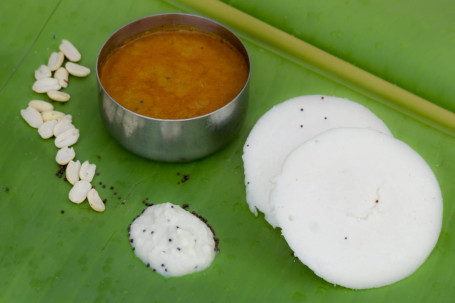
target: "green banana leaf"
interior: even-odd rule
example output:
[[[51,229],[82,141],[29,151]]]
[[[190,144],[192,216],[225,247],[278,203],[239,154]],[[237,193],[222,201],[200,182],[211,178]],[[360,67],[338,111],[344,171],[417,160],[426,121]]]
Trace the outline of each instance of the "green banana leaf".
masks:
[[[420,0],[416,1],[410,0],[396,1],[392,0],[374,1],[304,0],[263,1],[257,0],[221,0],[276,27],[377,75],[441,106],[455,112],[455,88],[453,81],[455,62],[452,58],[455,48],[455,20],[453,16],[455,5],[452,0]]]
[[[206,158],[188,163],[160,163],[139,157],[123,149],[107,132],[102,123],[98,105],[95,60],[100,47],[110,34],[125,23],[150,14],[181,11],[180,6],[157,0],[117,1],[60,0],[50,1],[5,0],[0,3],[0,31],[2,38],[0,49],[0,138],[2,142],[0,153],[0,302],[366,302],[450,302],[455,294],[452,285],[455,273],[454,198],[455,138],[317,73],[240,34],[249,52],[252,63],[250,102],[247,119],[239,135],[224,149]],[[250,212],[246,203],[241,156],[244,142],[257,119],[274,105],[294,96],[310,94],[334,95],[349,98],[366,106],[384,120],[394,135],[414,148],[429,164],[439,180],[444,200],[443,228],[438,244],[426,262],[411,276],[390,286],[358,291],[332,285],[317,277],[294,257],[279,231],[270,227],[260,215],[256,217]],[[71,77],[67,91],[72,99],[66,104],[55,104],[56,109],[72,115],[74,123],[80,130],[81,136],[75,147],[77,158],[95,163],[99,173],[92,182],[107,201],[105,213],[93,212],[87,203],[76,205],[67,200],[71,185],[55,175],[59,169],[55,161],[56,149],[51,139],[45,141],[21,119],[20,112],[30,100],[48,98],[31,91],[34,70],[41,64],[46,64],[50,53],[58,48],[61,39],[71,40],[82,53],[81,63],[91,68],[92,74],[86,78]],[[150,270],[134,255],[127,237],[128,224],[145,208],[144,201],[151,203],[171,202],[189,207],[208,219],[220,240],[220,251],[211,267],[199,273],[177,278],[164,278]],[[410,90],[426,81],[422,76],[408,77],[413,69],[401,72],[406,63],[394,56],[397,51],[402,59],[408,54],[417,60],[427,60],[425,51],[411,52],[388,45],[388,39],[396,39],[402,30],[400,20],[394,20],[394,24],[370,30],[381,35],[389,52],[380,54],[389,61],[387,70],[377,72],[392,81],[396,79]],[[299,2],[282,1],[231,1],[233,5],[274,25],[290,32],[308,22],[295,7]],[[348,54],[347,59],[358,59],[366,64],[371,53],[355,46],[336,48],[341,42],[336,39],[326,49],[340,55]],[[441,80],[441,86],[428,84],[424,91],[427,96],[441,96],[438,101],[453,99],[453,88]],[[298,35],[319,43],[330,40],[330,33],[303,27]],[[349,21],[333,24],[338,30],[355,35],[371,44],[362,31],[355,32],[355,23],[360,21],[352,16]],[[437,77],[441,79],[453,73],[449,56],[434,58],[441,66]],[[344,10],[347,17],[352,9],[364,12],[367,1],[347,1],[351,5]],[[341,6],[332,11],[319,2],[313,2],[314,11],[322,10],[330,16],[342,12]],[[395,16],[406,13],[406,7],[403,2],[388,2]],[[442,38],[427,34],[424,41],[443,43]],[[441,27],[450,22],[444,14],[441,18]],[[375,71],[383,65],[379,64],[364,67]],[[190,176],[188,181],[181,183],[182,173]],[[454,40],[447,35],[447,46]],[[425,13],[425,5],[420,12]]]

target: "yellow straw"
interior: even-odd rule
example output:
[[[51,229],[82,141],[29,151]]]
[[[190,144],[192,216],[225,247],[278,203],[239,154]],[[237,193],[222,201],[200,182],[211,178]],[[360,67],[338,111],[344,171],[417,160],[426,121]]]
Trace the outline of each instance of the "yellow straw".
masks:
[[[266,23],[217,0],[179,0],[170,2],[195,10],[212,18],[230,27],[237,29],[247,36],[252,37],[299,60],[303,61],[333,76],[338,80],[342,80],[344,84],[349,84],[360,89],[368,94],[378,97],[382,101],[399,108],[405,112],[413,114],[414,117],[453,135],[455,131],[455,114],[399,87],[309,44]]]

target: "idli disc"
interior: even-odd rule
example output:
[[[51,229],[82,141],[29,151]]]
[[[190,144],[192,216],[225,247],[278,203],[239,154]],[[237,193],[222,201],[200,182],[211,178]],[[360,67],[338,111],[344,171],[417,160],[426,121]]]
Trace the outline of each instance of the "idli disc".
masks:
[[[257,216],[257,209],[264,213],[266,219],[274,228],[278,224],[270,211],[269,193],[273,187],[272,178],[280,172],[284,160],[289,153],[304,142],[329,129],[344,127],[350,127],[371,128],[390,135],[390,131],[384,123],[367,108],[350,100],[341,98],[317,95],[312,95],[293,98],[275,106],[263,115],[257,122],[251,131],[244,146],[243,160],[245,173],[246,199],[252,212]]]
[[[430,167],[413,149],[401,141],[373,130],[350,128],[341,128],[327,131],[303,144],[293,151],[285,161],[280,175],[275,178],[276,186],[271,195],[271,202],[276,212],[276,218],[286,240],[296,256],[319,276],[331,283],[354,289],[381,287],[398,281],[410,275],[422,265],[436,245],[441,230],[443,205],[439,185]]]

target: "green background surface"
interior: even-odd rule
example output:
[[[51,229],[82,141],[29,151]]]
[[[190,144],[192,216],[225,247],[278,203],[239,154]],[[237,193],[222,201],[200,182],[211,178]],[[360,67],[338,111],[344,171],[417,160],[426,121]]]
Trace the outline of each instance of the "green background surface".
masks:
[[[0,2],[0,31],[2,38],[0,49],[0,137],[3,143],[0,152],[0,302],[366,302],[450,302],[455,294],[452,285],[455,273],[454,199],[455,139],[359,93],[317,74],[253,41],[244,38],[252,63],[250,105],[246,122],[237,138],[224,149],[202,160],[183,164],[158,163],[135,156],[118,145],[103,127],[98,107],[96,77],[94,73],[96,56],[103,42],[117,28],[130,21],[154,13],[180,11],[177,7],[162,1],[139,0],[135,1],[44,1],[9,0]],[[444,200],[443,229],[437,246],[425,264],[409,277],[388,287],[358,291],[333,286],[319,278],[292,256],[291,251],[277,230],[272,229],[261,216],[255,218],[246,205],[241,156],[244,142],[256,120],[275,104],[295,96],[308,94],[324,94],[349,98],[365,105],[385,121],[394,135],[414,148],[429,164],[439,180]],[[379,3],[370,1],[250,1],[230,1],[229,3],[259,18],[293,34],[450,109],[454,108],[453,68],[454,22],[448,14],[455,6],[448,1],[383,1]],[[19,112],[32,99],[47,98],[31,91],[34,69],[44,63],[64,38],[73,42],[82,54],[81,63],[93,69],[90,77],[79,79],[71,77],[69,87],[64,90],[73,96],[67,104],[55,104],[57,109],[73,115],[74,124],[80,129],[81,137],[75,147],[77,158],[95,163],[100,174],[93,181],[103,198],[108,199],[106,212],[100,214],[91,210],[87,203],[76,205],[67,200],[70,184],[55,176],[58,167],[54,159],[57,151],[51,139],[45,141],[21,119]],[[220,251],[211,267],[202,272],[184,277],[166,279],[153,272],[134,256],[127,238],[127,228],[134,217],[142,211],[144,198],[153,203],[170,202],[184,204],[206,217],[220,239]],[[181,183],[178,173],[191,175],[187,182]],[[108,185],[103,190],[99,182]]]
[[[455,48],[455,20],[454,16],[455,4],[452,0],[386,0],[382,1],[366,0],[294,0],[272,1],[250,0],[222,0],[225,2],[274,26],[360,67],[388,81],[398,85],[451,111],[455,111],[455,88],[454,84],[455,63],[453,59]]]

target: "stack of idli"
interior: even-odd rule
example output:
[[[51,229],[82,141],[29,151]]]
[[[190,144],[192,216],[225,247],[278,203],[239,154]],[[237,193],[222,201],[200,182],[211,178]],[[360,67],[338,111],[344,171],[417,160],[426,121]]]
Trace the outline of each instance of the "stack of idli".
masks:
[[[405,143],[393,137],[386,125],[367,108],[350,100],[336,97],[313,95],[294,98],[273,107],[257,121],[246,141],[243,155],[247,200],[250,210],[257,215],[258,209],[273,227],[281,227],[282,234],[297,258],[322,278],[331,283],[354,289],[374,288],[394,283],[412,274],[423,264],[437,243],[441,228],[443,206],[441,192],[436,178],[430,167],[421,156]]]

